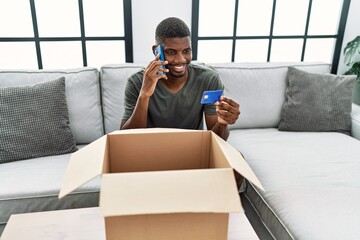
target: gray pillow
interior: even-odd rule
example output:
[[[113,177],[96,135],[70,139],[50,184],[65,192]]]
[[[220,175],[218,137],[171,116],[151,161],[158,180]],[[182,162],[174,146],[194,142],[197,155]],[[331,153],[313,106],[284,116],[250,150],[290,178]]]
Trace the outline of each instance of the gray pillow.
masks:
[[[350,135],[351,127],[351,123],[352,91],[356,76],[342,76],[330,74],[322,74],[310,73],[297,69],[293,67],[289,67],[287,76],[286,100],[283,106],[281,120],[278,129],[282,131],[317,132],[331,132],[331,131],[344,133]]]
[[[69,119],[65,91],[65,77],[30,86],[24,86],[0,88],[0,163],[51,155],[56,155],[73,152],[77,150],[76,145],[69,123]]]

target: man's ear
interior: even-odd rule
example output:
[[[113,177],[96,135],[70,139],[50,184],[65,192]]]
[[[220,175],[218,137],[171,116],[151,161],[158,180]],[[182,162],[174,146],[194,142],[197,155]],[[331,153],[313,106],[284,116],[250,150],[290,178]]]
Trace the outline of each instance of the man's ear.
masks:
[[[158,45],[154,45],[153,44],[152,49],[153,54],[155,54],[155,50],[157,46]]]

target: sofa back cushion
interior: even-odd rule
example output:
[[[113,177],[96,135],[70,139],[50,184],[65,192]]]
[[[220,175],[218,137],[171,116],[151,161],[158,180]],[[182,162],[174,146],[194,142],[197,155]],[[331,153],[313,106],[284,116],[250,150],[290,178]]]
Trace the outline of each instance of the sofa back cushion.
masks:
[[[120,64],[112,65],[105,65],[101,67],[100,74],[102,94],[102,102],[104,118],[104,122],[105,132],[109,133],[116,130],[119,130],[120,126],[121,119],[124,111],[124,99],[125,87],[128,77],[132,74],[138,71],[145,66],[133,64]]]
[[[76,143],[70,127],[65,88],[65,78],[61,77],[56,79],[42,83],[29,86],[21,86],[0,88],[0,163],[3,163],[32,158],[53,155],[57,155],[71,153],[77,150]]]
[[[350,135],[351,127],[352,92],[357,75],[347,75],[319,74],[306,72],[293,67],[289,67],[287,78],[286,101],[283,106],[281,121],[278,128],[281,131],[316,132],[339,132]]]
[[[259,128],[267,128],[278,127],[281,117],[281,112],[285,99],[286,79],[287,71],[289,66],[294,66],[305,71],[316,73],[328,73],[330,70],[330,64],[322,63],[305,63],[301,62],[295,63],[234,63],[210,64],[206,65],[218,71],[224,83],[225,87],[224,95],[236,100],[240,104],[241,116],[235,124],[229,126],[230,129]]]
[[[68,107],[70,126],[75,140],[77,144],[86,144],[91,142],[100,137],[104,134],[100,98],[99,71],[95,68],[83,68],[79,69],[53,70],[0,70],[0,87],[9,87],[31,85],[52,80],[59,77],[65,77],[66,87],[66,98]]]

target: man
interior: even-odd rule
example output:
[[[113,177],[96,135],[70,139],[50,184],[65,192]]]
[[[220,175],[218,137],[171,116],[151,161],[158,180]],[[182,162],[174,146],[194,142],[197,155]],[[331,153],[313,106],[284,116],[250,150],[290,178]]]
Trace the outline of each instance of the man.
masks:
[[[149,64],[145,69],[134,74],[128,80],[125,91],[125,110],[121,124],[121,129],[156,127],[183,128],[188,129],[203,129],[203,114],[205,117],[206,127],[214,132],[226,141],[229,135],[228,124],[234,124],[240,115],[239,104],[223,95],[217,103],[203,105],[200,103],[203,91],[225,89],[217,72],[203,66],[191,64],[192,57],[191,48],[190,30],[186,24],[181,20],[177,18],[171,17],[160,22],[156,29],[156,45],[153,46],[153,52],[160,43],[164,49],[165,61],[159,61],[160,55],[158,54]]]

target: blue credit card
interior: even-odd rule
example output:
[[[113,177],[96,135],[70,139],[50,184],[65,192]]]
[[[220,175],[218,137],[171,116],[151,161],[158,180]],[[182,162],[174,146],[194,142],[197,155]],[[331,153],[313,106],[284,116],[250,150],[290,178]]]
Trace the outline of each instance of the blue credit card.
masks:
[[[204,91],[201,101],[201,104],[212,104],[216,102],[217,101],[219,101],[221,96],[222,96],[223,90],[214,90],[212,91]]]

